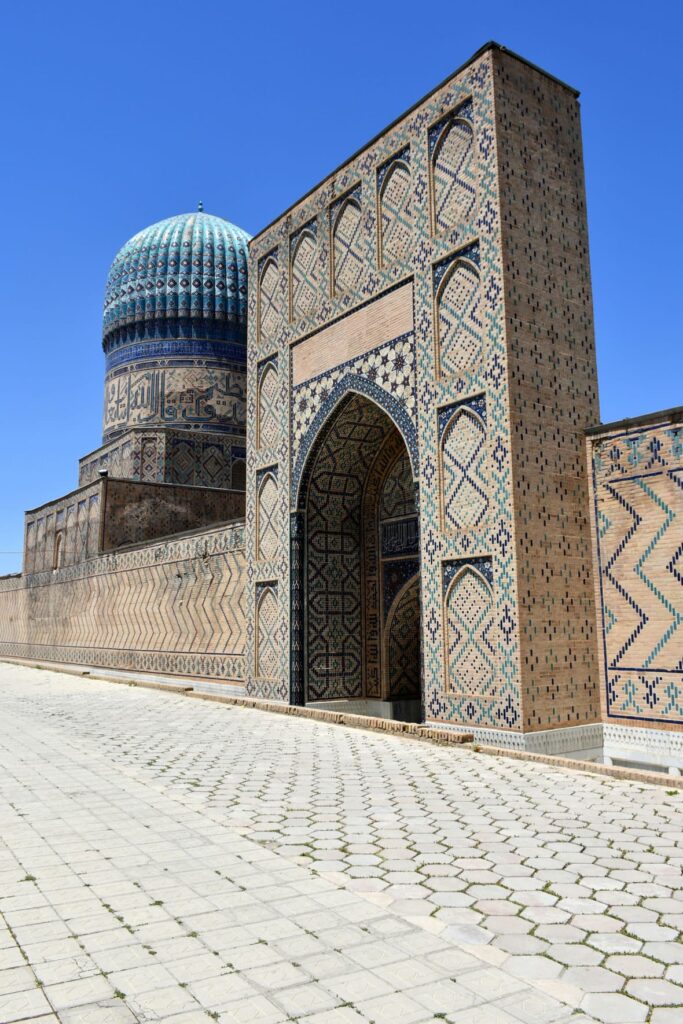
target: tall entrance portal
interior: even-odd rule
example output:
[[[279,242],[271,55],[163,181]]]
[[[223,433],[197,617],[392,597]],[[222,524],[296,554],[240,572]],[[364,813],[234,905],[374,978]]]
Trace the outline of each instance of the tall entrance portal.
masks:
[[[348,710],[416,720],[420,717],[421,677],[419,553],[416,490],[409,455],[402,436],[390,417],[368,398],[355,393],[342,400],[323,427],[310,456],[301,487],[299,508],[303,544],[298,569],[302,600],[301,647],[303,698],[307,702],[345,701]]]

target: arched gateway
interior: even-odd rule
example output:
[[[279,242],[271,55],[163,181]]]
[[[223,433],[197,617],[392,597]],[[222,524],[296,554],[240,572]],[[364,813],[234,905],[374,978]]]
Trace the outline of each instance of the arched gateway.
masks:
[[[297,524],[299,557],[293,560],[295,606],[300,612],[293,623],[299,642],[294,645],[294,675],[298,684],[297,700],[308,703],[334,700],[363,701],[363,709],[386,716],[419,719],[421,690],[420,607],[417,491],[406,443],[390,416],[367,396],[351,392],[344,397],[326,419],[309,454],[299,489]]]

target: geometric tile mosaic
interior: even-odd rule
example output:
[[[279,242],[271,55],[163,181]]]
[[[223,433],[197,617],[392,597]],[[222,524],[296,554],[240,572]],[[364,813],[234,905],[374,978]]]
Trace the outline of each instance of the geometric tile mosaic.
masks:
[[[308,699],[362,696],[362,496],[368,471],[385,438],[394,427],[384,412],[361,396],[353,395],[343,404],[323,433],[311,457],[313,461],[309,471],[306,503],[308,552],[306,563],[307,585],[307,665]]]
[[[386,646],[388,689],[389,697],[395,699],[419,699],[421,682],[420,673],[420,624],[419,577],[417,573],[399,595],[386,628]]]
[[[435,286],[437,283],[438,353],[439,373],[444,376],[461,376],[480,361],[482,353],[481,286],[478,265],[478,246],[470,246],[466,251],[444,261],[435,268]]]
[[[399,337],[304,383],[292,390],[292,409],[291,454],[295,481],[299,479],[304,458],[323,422],[331,410],[345,381],[352,381],[351,386],[360,390],[364,381],[367,385],[367,392],[372,398],[373,392],[385,393],[397,424],[407,433],[414,434],[414,421],[416,409],[414,340],[412,333]]]
[[[258,421],[257,426],[258,448],[269,448],[275,444],[279,430],[279,420],[277,407],[279,387],[278,382],[278,359],[276,355],[258,364]]]
[[[380,202],[380,249],[382,265],[389,265],[398,260],[406,259],[409,254],[413,236],[412,199],[412,180],[410,170],[410,151],[409,147],[378,170],[378,183]]]
[[[280,318],[281,306],[281,299],[279,287],[279,278],[276,257],[272,255],[266,259],[260,272],[259,301],[259,321],[260,337],[263,342],[274,341]]]
[[[489,511],[489,482],[485,409],[485,399],[481,398],[454,404],[439,411],[440,453],[443,495],[443,514],[444,530],[456,533],[462,531],[481,527]]]
[[[353,195],[346,198],[339,208],[334,208],[330,213],[332,228],[334,271],[334,291],[336,295],[354,291],[360,281],[363,271],[364,256],[362,246],[360,190],[356,190]]]
[[[593,475],[597,530],[597,553],[603,622],[603,657],[606,686],[606,705],[608,717],[636,718],[657,722],[683,722],[683,427],[663,423],[635,429],[599,439],[593,450]]]
[[[258,556],[260,560],[269,560],[275,556],[278,546],[278,529],[276,516],[278,499],[277,478],[277,466],[261,470],[257,475],[258,514]]]
[[[291,263],[291,318],[296,319],[310,315],[314,310],[318,296],[319,285],[318,268],[317,221],[313,220],[290,239]]]
[[[446,232],[469,219],[476,202],[478,171],[474,135],[472,124],[472,103],[468,101],[432,128],[429,135],[431,161],[432,165],[434,229],[436,233]]]
[[[257,676],[268,679],[276,676],[279,665],[279,657],[277,633],[278,625],[277,582],[256,584],[257,636],[257,655],[256,670]]]
[[[447,689],[455,695],[465,720],[477,724],[485,719],[482,709],[486,702],[496,697],[497,653],[493,592],[490,577],[490,561],[480,560],[467,562],[446,563],[444,567],[445,609],[447,628],[447,654],[446,663]]]

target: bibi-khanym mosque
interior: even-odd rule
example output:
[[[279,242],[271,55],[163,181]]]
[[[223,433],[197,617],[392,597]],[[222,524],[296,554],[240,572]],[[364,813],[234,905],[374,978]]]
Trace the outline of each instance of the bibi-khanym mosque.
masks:
[[[600,425],[578,97],[575,90],[492,42],[255,237],[203,210],[170,218],[141,231],[120,250],[109,271],[104,308],[105,389],[102,446],[80,459],[78,489],[26,514],[23,574],[0,579],[0,658],[192,680],[196,688],[428,723],[464,732],[499,746],[678,770],[683,767],[683,409]]]

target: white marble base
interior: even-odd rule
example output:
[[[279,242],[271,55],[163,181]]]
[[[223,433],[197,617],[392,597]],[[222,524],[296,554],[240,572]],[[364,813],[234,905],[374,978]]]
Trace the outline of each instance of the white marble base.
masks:
[[[473,732],[475,743],[509,749],[588,760],[600,761],[602,756],[602,725],[598,723],[587,725],[526,733],[521,732],[447,725],[435,722],[429,722],[425,724],[449,728],[459,732]]]
[[[683,730],[673,731],[641,728],[604,723],[603,728],[603,750],[606,763],[626,763],[637,766],[642,765],[668,770],[670,774],[680,775],[683,770]]]

